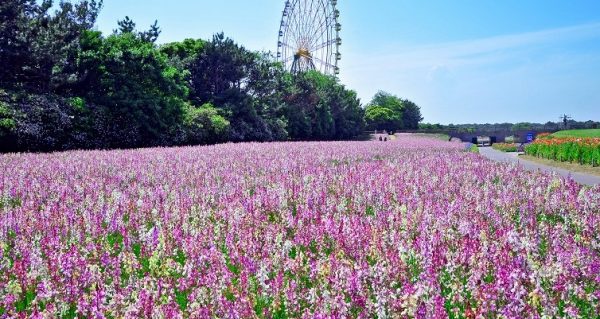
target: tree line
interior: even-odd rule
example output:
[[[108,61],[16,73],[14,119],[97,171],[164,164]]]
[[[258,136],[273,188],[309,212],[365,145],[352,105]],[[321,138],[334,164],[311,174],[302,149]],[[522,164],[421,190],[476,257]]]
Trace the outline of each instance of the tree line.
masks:
[[[312,72],[292,75],[268,53],[250,51],[221,33],[209,40],[193,39],[158,45],[160,30],[156,22],[146,31],[138,30],[134,21],[126,17],[111,34],[103,34],[93,28],[102,6],[102,1],[90,0],[76,2],[62,1],[54,7],[52,1],[18,0],[5,0],[0,3],[0,125],[0,151],[47,151],[77,149],[99,149],[208,144],[224,142],[295,140],[340,140],[356,138],[368,127],[382,128],[393,121],[394,128],[411,122],[401,110],[418,107],[403,100],[393,105],[388,102],[398,98],[382,92],[389,100],[374,111],[376,105],[372,103],[364,110],[355,92],[346,88],[334,77]],[[383,110],[386,116],[377,115]]]
[[[443,132],[453,131],[461,133],[478,132],[517,131],[531,131],[546,132],[563,130],[568,129],[596,129],[600,128],[600,122],[591,120],[585,121],[581,121],[569,120],[566,124],[562,122],[555,122],[549,121],[545,123],[532,123],[528,122],[510,123],[505,123],[465,124],[447,124],[449,125],[426,123],[421,123],[418,125],[421,132]]]

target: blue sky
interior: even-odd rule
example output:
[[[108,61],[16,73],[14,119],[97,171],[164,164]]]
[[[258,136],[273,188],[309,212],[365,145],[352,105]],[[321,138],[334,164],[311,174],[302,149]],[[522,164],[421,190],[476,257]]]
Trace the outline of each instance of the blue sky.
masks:
[[[481,123],[530,121],[535,122],[557,121],[560,114],[566,113],[578,120],[600,120],[600,1],[596,0],[436,0],[425,1],[409,0],[338,0],[341,16],[343,45],[340,80],[358,93],[364,104],[380,89],[412,100],[420,105],[426,122],[445,123]],[[98,29],[110,33],[116,26],[116,21],[128,14],[143,30],[156,19],[163,31],[159,42],[177,41],[187,38],[210,38],[214,33],[222,31],[249,49],[275,51],[278,27],[285,0],[183,0],[171,1],[149,0],[104,0],[104,7],[98,22]]]

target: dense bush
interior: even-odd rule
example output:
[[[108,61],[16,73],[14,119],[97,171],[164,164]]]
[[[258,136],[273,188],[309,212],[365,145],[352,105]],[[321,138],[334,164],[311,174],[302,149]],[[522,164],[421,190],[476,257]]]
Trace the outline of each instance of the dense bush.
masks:
[[[12,145],[13,148],[25,149],[44,150],[56,149],[60,150],[67,149],[76,144],[77,137],[71,134],[76,121],[75,116],[76,110],[70,104],[68,100],[59,97],[48,95],[12,95],[8,100],[4,100],[5,105],[4,110],[9,109],[12,114],[10,121],[10,135],[16,138],[16,145]]]
[[[569,162],[596,166],[600,166],[600,138],[548,138],[544,139],[538,139],[533,143],[527,146],[525,150],[528,155],[529,155],[562,162]]]
[[[0,146],[1,144],[0,150],[17,150],[15,132],[16,124],[15,113],[8,103],[7,98],[6,92],[0,90]]]
[[[184,137],[180,140],[180,144],[190,144],[194,145],[201,144],[209,144],[223,142],[227,141],[229,134],[230,126],[230,122],[219,113],[219,111],[210,104],[206,104],[201,107],[195,107],[189,104],[187,104],[185,112],[183,131]]]

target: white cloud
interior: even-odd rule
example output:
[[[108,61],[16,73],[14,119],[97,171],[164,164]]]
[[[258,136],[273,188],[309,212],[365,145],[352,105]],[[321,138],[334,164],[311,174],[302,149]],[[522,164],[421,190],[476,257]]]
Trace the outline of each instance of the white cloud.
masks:
[[[580,116],[600,118],[599,111],[593,111],[593,104],[600,101],[600,93],[589,93],[583,89],[596,85],[600,86],[600,78],[597,72],[600,68],[600,45],[582,50],[579,45],[597,44],[600,39],[600,22],[555,29],[454,42],[406,47],[399,46],[387,51],[392,53],[364,53],[346,54],[342,72],[342,81],[358,91],[363,100],[368,100],[377,90],[382,89],[410,98],[422,106],[427,121],[446,122],[466,122],[479,120],[471,113],[483,106],[494,109],[505,108],[507,113],[483,121],[520,120],[518,113],[526,108],[528,120],[536,120],[541,115],[535,108],[558,109],[566,103],[568,95],[577,96],[581,112]],[[506,105],[507,101],[512,101],[510,105]],[[589,97],[585,101],[582,96]]]
[[[573,42],[593,38],[600,38],[600,23],[594,23],[540,31],[517,34],[496,36],[487,38],[407,47],[397,47],[392,50],[395,54],[369,52],[368,56],[361,53],[349,56],[353,63],[348,63],[347,71],[372,67],[399,68],[416,68],[424,66],[440,65],[447,65],[458,66],[466,64],[483,63],[491,61],[488,55],[492,54],[499,55],[507,54],[511,51],[534,47],[539,47],[545,44]]]

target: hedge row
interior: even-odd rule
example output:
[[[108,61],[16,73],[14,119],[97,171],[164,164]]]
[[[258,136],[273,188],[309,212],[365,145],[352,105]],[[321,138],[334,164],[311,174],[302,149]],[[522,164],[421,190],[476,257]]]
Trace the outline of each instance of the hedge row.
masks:
[[[526,147],[525,151],[529,155],[562,162],[569,162],[595,166],[600,166],[600,138],[550,138],[548,139],[538,139],[533,143]]]

